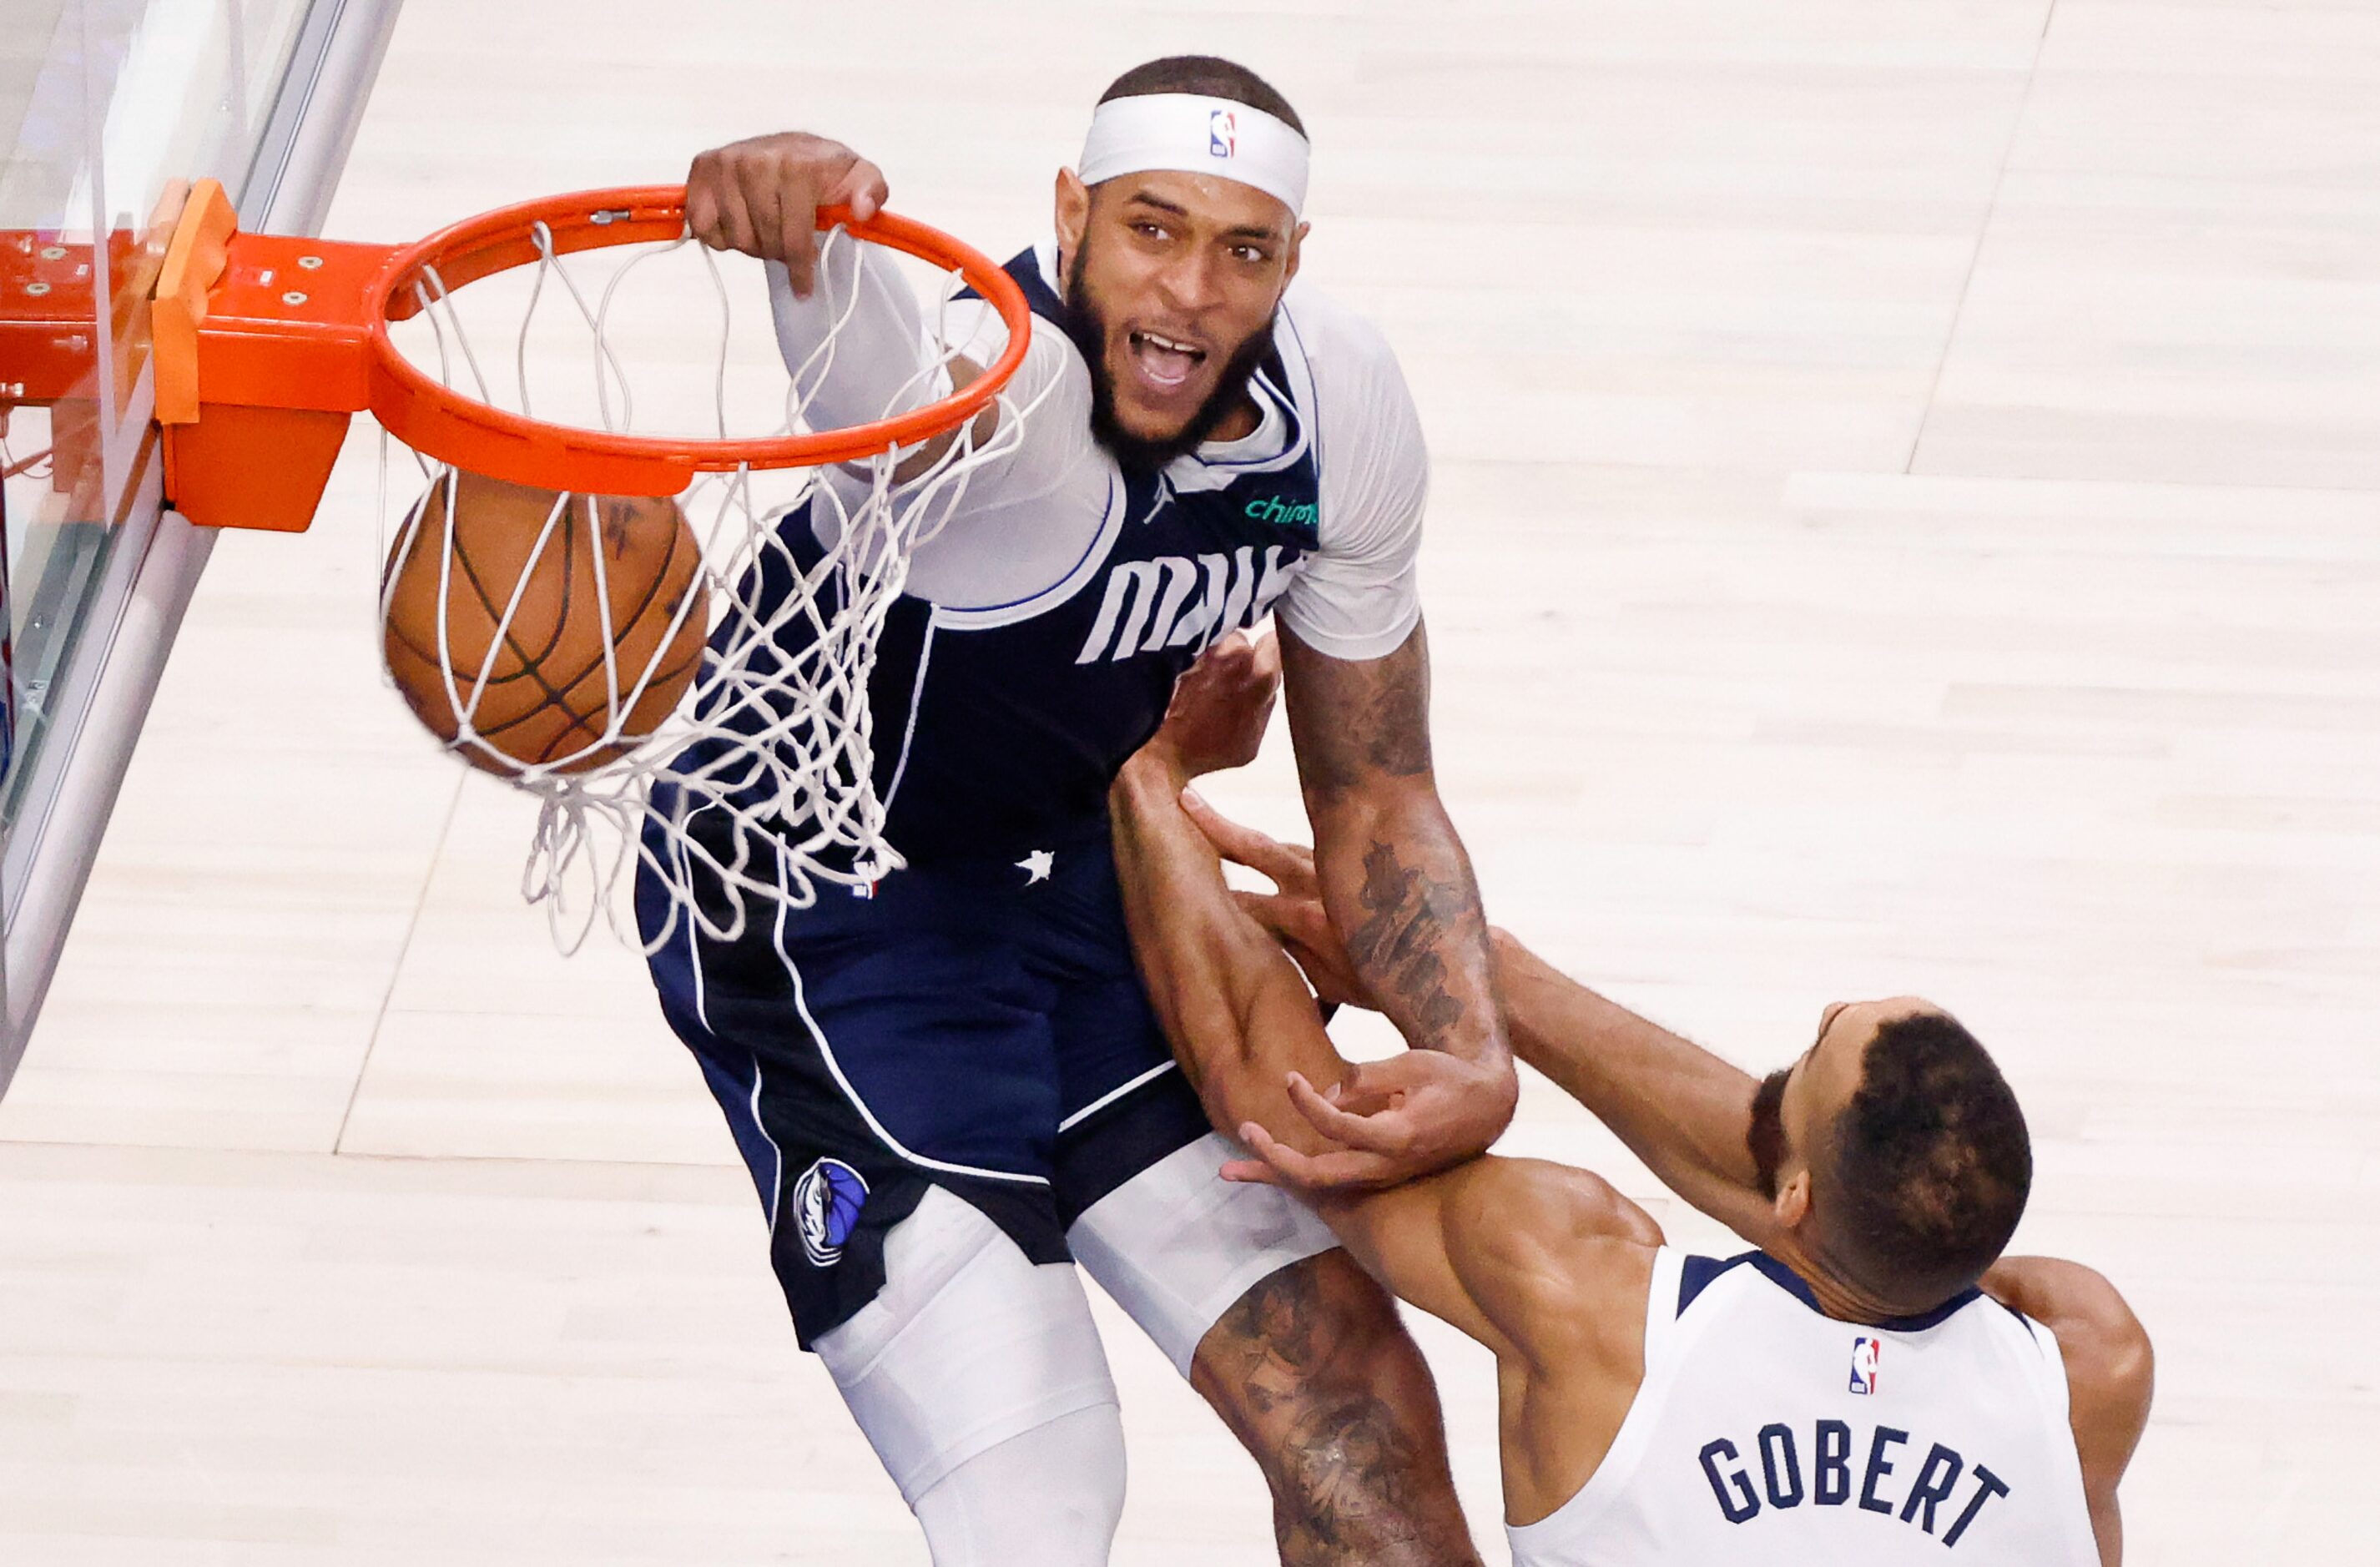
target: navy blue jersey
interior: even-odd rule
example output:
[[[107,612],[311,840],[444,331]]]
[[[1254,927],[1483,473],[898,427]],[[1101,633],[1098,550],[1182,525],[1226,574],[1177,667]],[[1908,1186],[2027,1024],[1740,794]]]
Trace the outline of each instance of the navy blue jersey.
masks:
[[[1216,638],[1261,620],[1318,541],[1319,471],[1311,372],[1285,314],[1250,388],[1286,419],[1289,432],[1275,456],[1238,465],[1185,459],[1155,475],[1112,474],[1105,523],[1063,589],[1017,604],[953,610],[905,595],[892,608],[869,684],[876,790],[887,807],[886,839],[910,862],[987,856],[1010,858],[1081,830],[1105,811],[1105,793],[1121,765],[1159,727],[1175,680]],[[1038,315],[1055,325],[1061,309],[1030,249],[1007,265]],[[771,559],[741,589],[764,604],[791,583],[787,563]],[[806,512],[780,520],[798,561],[818,559]]]
[[[1316,544],[1319,491],[1309,392],[1291,332],[1281,332],[1257,371],[1256,395],[1271,398],[1292,421],[1293,432],[1280,456],[1220,477],[1220,488],[1184,493],[1167,472],[1115,479],[1103,563],[1071,596],[1014,621],[995,611],[941,612],[920,600],[903,599],[888,626],[870,689],[880,750],[876,785],[888,805],[887,839],[911,859],[1028,851],[1105,810],[1105,793],[1123,762],[1156,732],[1176,679],[1215,638],[1256,623],[1288,584],[1294,564]],[[1029,250],[1007,265],[1038,316],[1055,322],[1061,308]]]

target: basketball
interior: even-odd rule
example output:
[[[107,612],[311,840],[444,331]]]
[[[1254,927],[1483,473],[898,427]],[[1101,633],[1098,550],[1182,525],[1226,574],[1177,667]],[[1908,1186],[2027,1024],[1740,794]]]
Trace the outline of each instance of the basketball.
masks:
[[[385,663],[411,711],[433,734],[476,766],[504,777],[535,767],[565,773],[582,772],[619,757],[650,735],[674,710],[699,669],[708,622],[698,543],[675,500],[665,497],[568,496],[457,470],[433,483],[399,533],[382,577]]]

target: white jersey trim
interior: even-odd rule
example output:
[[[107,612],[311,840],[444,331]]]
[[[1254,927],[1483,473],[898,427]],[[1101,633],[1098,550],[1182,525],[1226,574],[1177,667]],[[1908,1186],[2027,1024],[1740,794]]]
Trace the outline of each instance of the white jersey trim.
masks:
[[[1533,1549],[1542,1549],[1558,1536],[1564,1539],[1585,1536],[1610,1499],[1620,1497],[1641,1465],[1657,1428],[1658,1415],[1682,1357],[1675,1347],[1689,1330],[1678,1309],[1686,1254],[1665,1245],[1656,1252],[1646,1299],[1644,1338],[1644,1377],[1605,1459],[1576,1492],[1539,1521],[1524,1525],[1506,1525],[1515,1561],[1527,1561]]]
[[[1211,443],[1167,468],[1166,479],[1177,493],[1214,491],[1236,478],[1284,469],[1311,453],[1318,468],[1317,529],[1277,610],[1281,624],[1325,655],[1356,662],[1388,655],[1408,639],[1420,616],[1416,562],[1427,482],[1427,456],[1412,395],[1389,344],[1371,322],[1301,283],[1288,289],[1272,327],[1287,385],[1261,384],[1257,394],[1269,413],[1255,440]],[[1120,476],[1090,433],[1090,370],[1062,326],[1037,318],[1027,358],[1007,396],[1040,408],[1012,451],[974,475],[937,536],[917,548],[906,592],[936,606],[940,624],[952,630],[990,628],[1031,618],[1082,589],[1113,544]],[[866,246],[841,246],[834,262],[845,285],[797,302],[772,274],[771,298],[782,354],[790,367],[811,365],[822,407],[869,417],[891,397],[908,395],[925,360],[927,332],[916,301]],[[979,339],[996,343],[997,314],[974,302],[973,329],[953,310],[941,329],[977,352]],[[1045,240],[1034,253],[1045,285],[1059,287],[1054,243]],[[1287,412],[1291,429],[1279,431],[1272,410]]]
[[[1111,473],[1105,512],[1098,530],[1072,568],[1060,579],[1039,591],[1005,603],[973,607],[934,606],[932,620],[936,626],[959,632],[990,629],[1027,621],[1068,601],[1099,576],[1123,528],[1126,518],[1126,492],[1120,474]]]
[[[827,1036],[808,1006],[803,975],[783,944],[788,905],[780,902],[773,931],[774,944],[793,984],[795,1008],[813,1036],[821,1056],[847,1100],[890,1151],[914,1165],[938,1172],[1006,1183],[1049,1186],[1050,1179],[1038,1174],[1002,1171],[939,1160],[909,1150],[878,1118],[843,1070]]]

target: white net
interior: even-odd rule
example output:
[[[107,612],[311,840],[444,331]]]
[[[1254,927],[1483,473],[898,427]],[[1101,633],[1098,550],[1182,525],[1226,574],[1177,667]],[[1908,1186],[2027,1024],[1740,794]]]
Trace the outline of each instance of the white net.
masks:
[[[1014,447],[1031,411],[1001,395],[995,410],[935,443],[826,469],[742,469],[699,477],[676,506],[541,492],[494,548],[470,478],[419,455],[422,499],[395,511],[388,437],[382,435],[381,616],[399,685],[449,748],[541,802],[522,891],[546,909],[558,946],[574,952],[601,920],[650,953],[693,920],[712,940],[735,941],[751,918],[813,903],[821,884],[865,884],[901,864],[884,834],[868,691],[880,639],[917,548],[948,521],[974,472]],[[809,397],[832,373],[840,333],[857,299],[822,296],[837,329],[790,370],[778,348],[758,265],[683,240],[558,255],[540,225],[538,262],[450,293],[429,271],[397,346],[458,394],[538,419],[618,433],[735,439],[807,431]],[[919,374],[939,395],[960,358],[987,364],[1005,340],[996,313],[961,294],[962,278],[918,267],[929,341]],[[699,556],[690,571],[651,568],[657,536],[674,529]],[[525,746],[516,688],[526,675],[551,721]],[[865,243],[839,229],[822,237],[821,286],[833,287],[835,249]],[[625,889],[639,861],[645,870],[641,932]],[[396,612],[427,628],[400,638]]]

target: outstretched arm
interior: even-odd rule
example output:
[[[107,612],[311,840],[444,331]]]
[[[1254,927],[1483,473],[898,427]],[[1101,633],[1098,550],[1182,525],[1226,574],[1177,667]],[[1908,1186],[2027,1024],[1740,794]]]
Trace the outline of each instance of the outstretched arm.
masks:
[[[1276,940],[1237,903],[1224,882],[1218,855],[1180,802],[1190,774],[1252,756],[1269,704],[1251,695],[1272,681],[1269,647],[1234,637],[1185,675],[1163,733],[1127,764],[1110,794],[1115,849],[1130,929],[1145,985],[1184,1070],[1217,1127],[1325,1173],[1363,1156],[1334,1146],[1309,1119],[1350,1072],[1324,1031],[1313,997]],[[1549,1294],[1563,1299],[1562,1319],[1575,1318],[1576,1294],[1538,1290],[1583,1231],[1658,1239],[1648,1219],[1586,1173],[1533,1160],[1488,1160],[1388,1190],[1328,1195],[1316,1206],[1341,1238],[1394,1293],[1505,1354],[1537,1332],[1530,1303]],[[1460,1244],[1465,1229],[1491,1231],[1496,1245]]]
[[[1513,1051],[1604,1121],[1672,1192],[1758,1245],[1776,1238],[1774,1209],[1759,1190],[1746,1137],[1755,1082],[1747,1073],[1568,978],[1503,930],[1491,937],[1497,991]],[[1228,856],[1269,877],[1281,891],[1269,896],[1245,895],[1242,902],[1293,952],[1323,995],[1352,1004],[1372,1005],[1370,981],[1351,961],[1322,905],[1322,889],[1312,856],[1197,807],[1194,813],[1204,833]],[[1353,1068],[1348,1091],[1361,1098],[1375,1087],[1374,1065]]]
[[[2154,1351],[2144,1329],[2114,1286],[2098,1272],[2079,1264],[2046,1257],[2005,1257],[1985,1273],[1980,1284],[1986,1294],[2046,1327],[2058,1342],[2070,1388],[2070,1420],[2082,1465],[2085,1494],[2103,1567],[2119,1567],[2123,1549],[2118,1488],[2145,1427],[2154,1391]]]
[[[1749,1073],[1617,1004],[1559,971],[1503,930],[1498,930],[1493,941],[1509,1029],[1517,1053],[1605,1123],[1672,1192],[1759,1246],[1782,1239],[1771,1200],[1760,1191],[1747,1136],[1756,1083]]]
[[[1231,1135],[1315,1158],[1328,1170],[1354,1156],[1334,1148],[1292,1103],[1293,1081],[1309,1095],[1336,1088],[1348,1070],[1325,1033],[1312,997],[1276,941],[1232,899],[1216,856],[1178,803],[1188,775],[1176,758],[1154,743],[1127,763],[1110,794],[1115,849],[1130,929],[1146,989],[1184,1072],[1216,1127]],[[1500,1351],[1504,1343],[1456,1276],[1443,1242],[1443,1177],[1380,1192],[1352,1194],[1316,1205],[1342,1242],[1398,1294]]]
[[[1470,861],[1437,793],[1428,727],[1428,668],[1426,632],[1417,625],[1401,646],[1381,658],[1351,662],[1318,652],[1285,627],[1281,635],[1290,722],[1308,814],[1315,829],[1321,900],[1365,988],[1414,1048],[1391,1071],[1397,1099],[1347,1136],[1364,1156],[1332,1179],[1382,1185],[1475,1155],[1509,1124],[1518,1087],[1495,993],[1486,923]]]
[[[929,337],[917,299],[884,248],[849,238],[823,244],[817,230],[819,210],[841,206],[863,222],[880,213],[890,191],[881,169],[844,144],[806,132],[784,132],[752,138],[699,153],[686,176],[686,213],[689,234],[711,248],[743,251],[769,263],[771,302],[781,352],[806,420],[815,429],[846,428],[913,411],[979,378],[981,367],[962,355],[942,352]],[[958,440],[953,431],[906,450],[894,476],[904,483],[930,470]],[[996,404],[974,420],[976,442],[988,442],[999,423]]]

